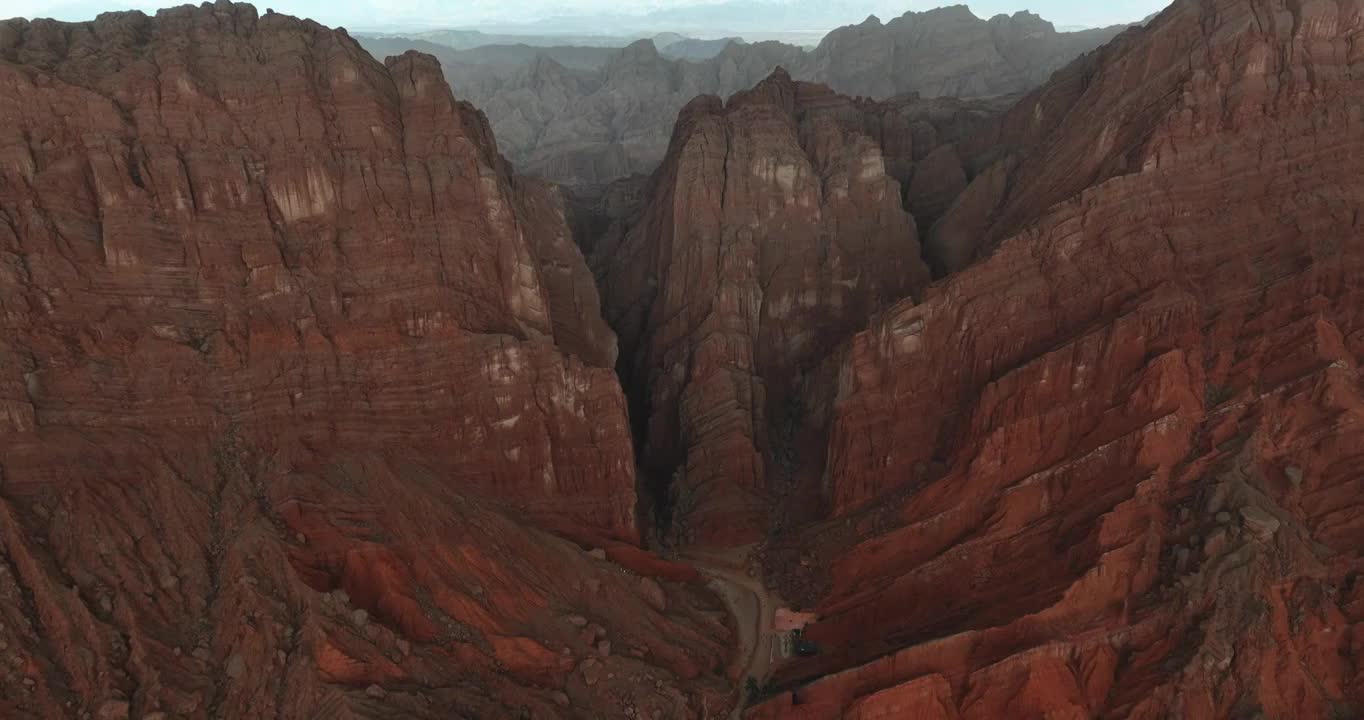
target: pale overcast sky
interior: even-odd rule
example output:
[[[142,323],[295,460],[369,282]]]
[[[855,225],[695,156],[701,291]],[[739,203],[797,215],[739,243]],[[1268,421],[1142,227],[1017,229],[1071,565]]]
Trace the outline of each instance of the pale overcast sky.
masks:
[[[614,0],[266,0],[254,4],[263,11],[267,6],[279,12],[312,18],[328,25],[359,29],[388,25],[406,25],[435,27],[472,26],[488,23],[503,25],[562,15],[589,15],[599,13],[638,13],[652,10],[716,4],[717,0],[634,0],[628,3]],[[1028,9],[1061,26],[1095,26],[1138,20],[1166,6],[1170,0],[966,0],[975,14],[982,17]],[[0,0],[0,17],[52,17],[65,20],[85,20],[104,10],[139,9],[150,12],[157,8],[181,4],[172,0]],[[909,10],[922,10],[955,2],[932,0],[726,0],[751,5],[801,3],[818,5],[822,13],[838,19],[838,24],[856,23],[872,12],[885,21]],[[797,28],[771,28],[777,31]]]

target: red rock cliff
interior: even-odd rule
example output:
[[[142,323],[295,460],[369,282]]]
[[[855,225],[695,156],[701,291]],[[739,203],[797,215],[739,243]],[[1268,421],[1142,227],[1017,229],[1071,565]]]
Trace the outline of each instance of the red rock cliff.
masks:
[[[1358,464],[1364,441],[1364,292],[1364,54],[1354,40],[1364,28],[1364,3],[1357,1],[1181,0],[1143,29],[1131,31],[1068,70],[1010,114],[1000,135],[1013,155],[975,216],[978,263],[879,315],[806,386],[829,422],[825,517],[773,545],[769,559],[775,584],[816,606],[822,617],[807,633],[825,652],[782,668],[776,683],[787,689],[749,718],[1209,718],[1348,717],[1364,703],[1359,643],[1364,623]]]
[[[706,693],[729,658],[715,600],[684,586],[636,578],[526,524],[537,521],[579,535],[635,541],[634,464],[623,395],[613,372],[615,344],[553,188],[511,175],[481,114],[453,99],[434,59],[413,53],[378,64],[342,32],[221,1],[163,12],[111,14],[86,24],[13,21],[0,24],[0,600],[0,715],[7,717],[437,717],[698,716],[724,704]]]
[[[641,464],[671,492],[672,522],[682,541],[723,544],[751,540],[761,533],[773,483],[788,483],[794,470],[782,461],[793,451],[790,429],[799,398],[791,392],[800,376],[883,304],[916,291],[927,283],[912,217],[902,209],[900,186],[888,173],[882,150],[872,138],[845,122],[847,113],[862,117],[853,102],[818,85],[794,82],[780,69],[771,78],[724,104],[709,95],[692,102],[679,119],[667,160],[652,180],[639,214],[616,226],[593,248],[607,313],[622,338],[622,370],[642,395],[634,420],[644,426]]]

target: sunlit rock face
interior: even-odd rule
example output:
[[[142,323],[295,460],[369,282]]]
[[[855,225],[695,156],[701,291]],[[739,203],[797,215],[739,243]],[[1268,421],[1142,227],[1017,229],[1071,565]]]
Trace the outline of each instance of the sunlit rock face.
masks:
[[[960,262],[948,279],[878,315],[803,385],[816,408],[808,421],[828,433],[821,516],[768,546],[769,580],[822,616],[805,633],[825,651],[780,670],[777,697],[749,713],[749,718],[1119,718],[1340,717],[1362,706],[1357,639],[1361,630],[1359,464],[1364,412],[1359,363],[1364,356],[1364,222],[1356,209],[1364,195],[1364,55],[1349,41],[1364,28],[1364,3],[1182,0],[1149,23],[1068,68],[1010,112],[997,130],[1000,165],[977,176],[932,231]]]
[[[511,174],[481,113],[454,99],[434,59],[413,53],[378,63],[344,34],[306,21],[221,2],[161,12],[110,14],[88,24],[12,21],[0,24],[0,555],[0,716],[45,718],[580,717],[691,717],[726,704],[715,672],[729,661],[728,634],[715,600],[687,584],[648,585],[536,526],[624,550],[637,540],[634,462],[623,394],[612,369],[617,349],[554,187]],[[640,571],[678,578],[667,566],[637,558]],[[592,637],[564,616],[588,618]]]

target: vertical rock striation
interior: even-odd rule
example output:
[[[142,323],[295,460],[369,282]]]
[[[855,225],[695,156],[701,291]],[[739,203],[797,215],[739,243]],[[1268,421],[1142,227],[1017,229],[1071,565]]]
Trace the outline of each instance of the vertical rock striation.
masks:
[[[617,351],[585,263],[572,244],[557,190],[510,174],[482,114],[454,100],[434,58],[413,53],[378,64],[342,32],[230,2],[158,12],[105,14],[92,23],[0,22],[0,594],[0,715],[7,717],[439,717],[700,716],[706,703],[720,708],[728,631],[715,617],[718,601],[688,585],[666,581],[664,594],[533,525],[625,548],[636,541],[634,463],[624,397],[612,370]],[[641,570],[677,578],[664,564],[640,562]],[[591,617],[591,638],[563,617]]]
[[[789,475],[792,469],[777,467],[792,449],[789,431],[801,409],[794,389],[800,377],[880,305],[922,289],[929,277],[920,257],[913,219],[903,209],[899,184],[887,173],[886,159],[876,141],[861,131],[862,114],[853,102],[821,86],[795,82],[782,70],[726,103],[704,95],[681,113],[666,162],[652,178],[639,213],[615,225],[593,250],[608,318],[621,335],[623,376],[642,392],[634,420],[644,426],[641,465],[671,493],[672,523],[685,540],[720,544],[752,540],[760,533],[774,473]]]
[[[1364,356],[1364,219],[1364,58],[1353,39],[1364,29],[1364,3],[1268,0],[1180,0],[1157,18],[1068,68],[1010,112],[995,131],[1003,152],[996,169],[982,172],[933,230],[962,258],[961,272],[880,314],[805,385],[829,417],[825,516],[770,547],[769,570],[786,594],[816,605],[821,617],[806,633],[826,651],[783,667],[777,682],[788,690],[748,715],[752,718],[922,717],[945,718],[1120,717],[1124,718],[1341,717],[1362,707],[1357,638],[1361,630],[1359,463],[1364,405],[1359,365]]]

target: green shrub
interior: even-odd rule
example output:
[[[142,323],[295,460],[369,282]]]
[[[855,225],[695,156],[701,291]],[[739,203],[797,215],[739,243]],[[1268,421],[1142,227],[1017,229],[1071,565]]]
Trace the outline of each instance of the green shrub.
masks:
[[[1210,408],[1220,405],[1231,398],[1233,394],[1232,389],[1228,386],[1219,385],[1214,383],[1208,383],[1205,389],[1205,407]]]

